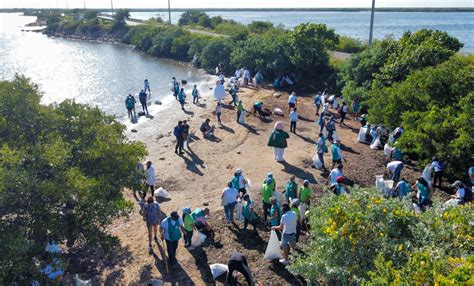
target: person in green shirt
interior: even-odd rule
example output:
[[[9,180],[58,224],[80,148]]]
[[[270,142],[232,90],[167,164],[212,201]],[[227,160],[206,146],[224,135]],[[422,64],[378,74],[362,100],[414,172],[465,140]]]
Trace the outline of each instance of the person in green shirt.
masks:
[[[254,209],[254,204],[252,200],[250,198],[249,194],[245,194],[243,197],[244,202],[242,206],[242,212],[244,219],[244,226],[243,231],[247,230],[247,227],[250,222],[253,226],[253,230],[256,231],[256,221]]]
[[[297,216],[296,236],[296,243],[297,241],[298,243],[301,232],[302,221],[301,218],[301,214],[298,207],[299,207],[300,203],[299,199],[293,199],[291,203],[291,211],[293,211]]]
[[[285,191],[284,191],[286,199],[289,202],[293,199],[298,197],[297,191],[298,189],[298,185],[295,180],[295,176],[293,175],[291,175],[285,186]]]
[[[274,127],[272,134],[270,136],[267,146],[272,147],[273,147],[274,151],[275,158],[277,162],[284,162],[284,151],[286,147],[287,149],[287,139],[289,138],[289,134],[287,132],[283,131],[283,123],[279,122],[277,122]]]
[[[269,215],[271,206],[270,199],[272,195],[275,190],[275,180],[273,179],[273,175],[270,173],[271,176],[267,176],[262,185],[262,199],[264,215],[264,219],[266,222],[268,215]]]
[[[299,191],[299,201],[305,204],[309,207],[310,205],[310,200],[312,193],[313,190],[312,189],[309,185],[309,181],[307,180],[305,180]]]
[[[195,227],[195,221],[193,217],[191,215],[191,209],[189,208],[183,208],[182,213],[183,211],[182,219],[184,223],[184,227],[185,231],[184,235],[185,247],[191,247],[191,242],[193,234],[193,230]]]
[[[271,204],[270,215],[270,222],[269,222],[271,226],[276,226],[280,225],[281,213],[281,209],[277,202],[277,201],[275,197],[271,197],[270,200]]]
[[[243,105],[242,100],[239,100],[237,107],[237,123],[239,123],[239,119],[242,112],[243,110],[244,112],[244,108]]]

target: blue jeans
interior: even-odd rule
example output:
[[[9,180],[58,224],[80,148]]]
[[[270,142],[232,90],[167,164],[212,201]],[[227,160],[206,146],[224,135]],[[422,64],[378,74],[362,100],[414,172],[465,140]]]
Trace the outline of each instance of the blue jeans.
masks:
[[[392,181],[393,179],[394,183],[397,183],[398,182],[401,174],[401,172],[404,167],[403,163],[402,165],[401,163],[394,171],[392,175]]]
[[[226,219],[229,221],[233,221],[234,210],[237,203],[238,202],[235,202],[228,204],[224,206],[224,210]]]

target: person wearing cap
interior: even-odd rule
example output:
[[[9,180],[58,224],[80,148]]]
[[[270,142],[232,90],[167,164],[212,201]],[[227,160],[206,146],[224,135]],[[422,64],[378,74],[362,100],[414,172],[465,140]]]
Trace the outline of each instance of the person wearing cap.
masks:
[[[319,134],[319,138],[316,144],[317,155],[319,159],[319,160],[322,164],[321,168],[324,170],[326,169],[324,162],[324,153],[327,153],[328,151],[326,144],[326,139],[321,131]]]
[[[145,177],[146,175],[146,182],[145,182],[147,187],[146,187],[143,195],[143,199],[146,195],[147,189],[149,188],[151,192],[151,195],[153,198],[154,194],[154,188],[156,183],[156,179],[155,170],[153,166],[151,161],[147,161],[146,166]]]
[[[157,240],[157,228],[159,223],[160,225],[161,212],[159,204],[155,201],[153,197],[149,196],[151,197],[148,197],[147,202],[143,207],[143,218],[146,223],[148,231],[148,237],[149,243],[148,250],[151,251],[152,249],[152,231],[154,235],[154,239]]]
[[[178,211],[172,211],[170,216],[163,220],[160,225],[160,231],[162,240],[165,240],[168,254],[169,265],[172,266],[177,263],[176,255],[176,251],[178,246],[178,242],[185,233],[184,224],[183,220],[179,216]]]
[[[310,183],[308,180],[304,180],[303,184],[304,185],[300,187],[299,192],[299,198],[300,202],[306,204],[309,208],[310,204],[310,199],[313,191],[311,187],[310,186],[309,187]]]
[[[195,227],[195,221],[191,215],[191,209],[187,207],[182,209],[182,213],[183,212],[182,218],[184,226],[185,231],[184,234],[185,247],[188,248],[192,247],[191,244],[193,234],[193,230]]]
[[[403,162],[399,161],[393,161],[387,164],[387,168],[391,177],[395,184],[396,183],[398,182],[401,174],[402,169],[403,171],[404,166]]]
[[[282,252],[284,258],[279,260],[281,264],[287,265],[289,264],[288,255],[289,257],[290,248],[294,248],[296,241],[297,216],[290,208],[289,204],[286,202],[282,204],[282,209],[283,215],[280,224],[277,226],[272,226],[272,230],[282,231],[282,236],[280,245],[283,251]]]
[[[343,166],[342,164],[338,164],[336,169],[331,170],[331,171],[329,175],[329,184],[331,184],[336,183],[336,179],[340,176],[343,176]]]
[[[456,189],[456,191],[455,195],[451,195],[450,197],[451,199],[447,201],[444,205],[449,206],[455,206],[466,203],[465,202],[466,190],[466,188],[462,182],[458,180],[451,185],[451,187]]]
[[[226,285],[237,285],[237,282],[233,276],[233,272],[236,271],[240,273],[245,277],[247,285],[254,286],[255,284],[252,278],[251,272],[248,265],[245,255],[240,252],[234,251],[230,255],[229,260],[227,264],[228,268],[226,279]]]
[[[275,190],[275,185],[276,187],[275,181],[272,174],[270,173],[269,173],[264,181],[262,185],[262,201],[264,216],[264,220],[267,221],[267,217],[268,217],[270,213],[271,205],[270,199],[272,195]]]
[[[293,91],[289,97],[288,102],[289,110],[288,108],[288,113],[290,113],[290,112],[293,108],[297,107],[297,102],[296,93],[294,92]]]
[[[281,209],[276,198],[275,197],[271,197],[270,200],[271,204],[270,213],[270,218],[269,222],[270,226],[277,226],[280,224],[281,214]]]
[[[237,199],[239,195],[238,191],[237,189],[233,187],[232,181],[228,181],[227,188],[224,189],[221,197],[224,208],[225,217],[228,223],[232,223],[234,220],[233,218],[234,214],[234,210],[237,203]]]
[[[437,181],[438,183],[438,188],[441,188],[442,180],[442,176],[443,178],[445,168],[445,164],[441,162],[436,158],[438,157],[434,157],[432,158],[431,169],[434,170],[433,188],[437,187]]]
[[[334,140],[332,145],[331,145],[332,163],[331,169],[334,169],[335,165],[338,164],[342,164],[342,158],[343,160],[342,152],[340,147],[340,143],[338,140]],[[344,161],[346,161],[345,158]]]
[[[297,215],[297,219],[296,236],[296,243],[297,241],[298,243],[301,232],[302,224],[301,214],[299,209],[300,201],[300,200],[296,198],[291,201],[291,211],[292,211]]]
[[[343,185],[344,179],[344,177],[342,176],[340,176],[336,178],[336,182],[335,183],[331,183],[331,187],[330,188],[333,192],[336,195],[340,195],[347,194],[347,192]]]
[[[272,134],[270,136],[267,146],[273,147],[274,151],[275,159],[278,162],[284,162],[284,151],[286,147],[287,149],[287,139],[289,138],[289,134],[287,132],[283,131],[283,125],[281,122],[277,122],[274,127]]]
[[[244,225],[243,230],[246,231],[249,223],[251,223],[253,227],[253,230],[256,231],[256,219],[254,209],[254,204],[252,200],[250,198],[249,194],[246,194],[242,197],[244,202],[242,206],[242,212],[244,219]]]
[[[298,185],[295,179],[296,178],[294,175],[290,175],[289,179],[286,184],[284,192],[286,200],[289,202],[293,199],[298,197],[298,193],[297,195],[298,189]]]
[[[232,182],[232,186],[238,190],[240,196],[242,196],[246,193],[245,182],[246,182],[244,177],[243,174],[243,170],[239,168],[234,172],[234,175],[231,181]]]

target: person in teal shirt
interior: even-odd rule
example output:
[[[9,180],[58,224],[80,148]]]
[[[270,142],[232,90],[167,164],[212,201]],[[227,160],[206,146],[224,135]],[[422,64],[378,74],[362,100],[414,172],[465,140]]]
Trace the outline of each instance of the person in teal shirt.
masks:
[[[178,97],[178,101],[180,102],[182,110],[184,110],[184,107],[186,95],[184,91],[184,88],[180,88],[182,89],[179,92]]]
[[[244,226],[243,231],[247,230],[247,227],[250,222],[253,226],[253,230],[256,231],[256,222],[254,208],[254,204],[252,200],[250,199],[249,194],[245,194],[243,197],[244,204],[242,206],[242,214],[244,218]]]
[[[331,171],[336,165],[337,164],[342,164],[342,158],[343,160],[342,152],[340,146],[340,144],[338,140],[334,140],[332,145],[331,146],[332,160],[332,164]],[[344,160],[345,162],[345,159]]]
[[[298,185],[295,180],[295,176],[293,175],[291,175],[285,186],[285,197],[288,202],[289,202],[293,199],[298,197],[297,193],[298,187]]]
[[[197,87],[197,85],[194,85],[193,87],[192,94],[193,100],[193,104],[199,103],[199,93]]]
[[[178,243],[182,236],[182,233],[185,234],[184,224],[177,211],[173,211],[166,219],[161,222],[160,227],[160,231],[162,240],[165,240],[167,248],[169,264],[171,267],[177,263],[176,255],[176,251],[178,246]]]
[[[418,203],[421,209],[424,210],[431,204],[431,192],[429,184],[424,177],[419,177],[416,182],[412,187],[412,189],[418,188],[417,198],[418,196]]]
[[[271,197],[271,199],[270,200],[272,205],[270,211],[270,225],[272,226],[276,226],[280,225],[281,214],[281,210],[276,199],[277,198]]]

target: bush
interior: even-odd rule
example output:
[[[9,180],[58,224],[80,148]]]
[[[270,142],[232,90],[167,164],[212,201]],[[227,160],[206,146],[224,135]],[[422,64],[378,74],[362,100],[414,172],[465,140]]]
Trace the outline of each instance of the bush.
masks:
[[[348,53],[356,53],[360,52],[365,49],[365,45],[364,45],[358,40],[350,37],[344,36],[339,36],[339,42],[335,49],[336,51]]]
[[[190,25],[197,24],[200,22],[200,18],[203,21],[207,22],[208,19],[210,24],[210,20],[209,15],[208,17],[206,13],[200,11],[194,10],[188,10],[183,13],[178,21],[178,24],[183,26],[186,25]]]
[[[223,63],[224,71],[229,72],[233,69],[233,67],[230,62],[230,57],[233,47],[232,43],[228,39],[214,38],[209,41],[209,42],[204,48],[199,58],[202,67],[206,70],[210,72],[214,72],[219,63]]]
[[[115,219],[127,216],[132,209],[133,204],[125,200],[122,193],[124,189],[134,187],[137,175],[135,165],[146,153],[144,145],[136,142],[130,143],[124,134],[125,127],[116,121],[113,116],[107,116],[98,109],[66,101],[56,107],[40,105],[40,93],[37,87],[23,77],[17,77],[12,81],[0,81],[0,179],[0,199],[2,206],[0,210],[0,254],[0,285],[10,285],[15,284],[26,285],[39,277],[37,261],[43,263],[45,245],[50,239],[71,248],[76,241],[82,245],[102,245],[103,239],[108,237],[105,230]]]
[[[261,34],[273,28],[273,23],[264,21],[254,21],[248,25],[249,30],[253,33]]]
[[[470,254],[474,227],[470,222],[474,208],[472,204],[456,208],[444,210],[438,205],[422,214],[414,214],[410,199],[382,199],[375,189],[353,189],[350,195],[344,196],[330,195],[323,197],[319,205],[310,210],[311,241],[303,246],[304,256],[296,256],[296,262],[290,267],[291,271],[302,276],[308,280],[322,284],[343,285],[360,284],[364,282],[383,284],[385,278],[391,284],[395,279],[384,274],[382,265],[389,263],[390,267],[386,272],[394,271],[402,275],[408,267],[413,274],[417,270],[412,265],[418,259],[419,253],[429,253],[428,261],[457,259],[464,262]],[[443,269],[432,267],[430,272],[421,272],[422,276],[416,277],[422,284],[429,284],[441,275],[449,275],[450,266]],[[464,275],[453,276],[457,285],[466,279]]]

